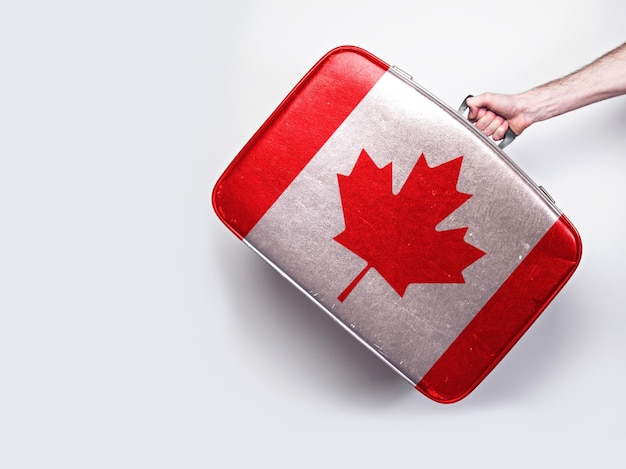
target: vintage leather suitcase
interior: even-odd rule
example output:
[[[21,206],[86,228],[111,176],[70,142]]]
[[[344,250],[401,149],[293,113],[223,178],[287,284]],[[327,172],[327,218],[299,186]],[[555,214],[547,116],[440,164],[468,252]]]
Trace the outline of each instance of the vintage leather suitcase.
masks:
[[[330,51],[309,71],[238,154],[214,186],[213,203],[217,215],[229,229],[417,389],[437,402],[454,403],[472,391],[521,337],[572,275],[581,257],[581,242],[576,230],[545,193],[491,141],[474,128],[457,110],[453,110],[412,81],[411,77],[360,48],[345,46]]]

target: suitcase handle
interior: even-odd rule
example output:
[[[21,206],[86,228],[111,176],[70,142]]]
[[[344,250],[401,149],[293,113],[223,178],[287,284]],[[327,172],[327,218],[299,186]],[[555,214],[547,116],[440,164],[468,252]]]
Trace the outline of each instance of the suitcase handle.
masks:
[[[498,146],[501,149],[503,149],[511,143],[518,135],[509,127],[506,132],[503,138]],[[459,113],[462,114],[468,109],[467,99],[473,97],[473,95],[468,95],[463,101],[460,106],[458,110]]]

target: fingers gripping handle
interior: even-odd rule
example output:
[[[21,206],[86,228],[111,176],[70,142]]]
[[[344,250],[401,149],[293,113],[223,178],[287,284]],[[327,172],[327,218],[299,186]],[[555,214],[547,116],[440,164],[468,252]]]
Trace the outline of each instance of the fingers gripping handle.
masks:
[[[500,143],[498,145],[500,149],[503,149],[511,143],[518,135],[509,127]],[[473,97],[473,95],[468,95],[463,101],[460,106],[458,110],[459,114],[464,114],[468,108],[467,99]]]

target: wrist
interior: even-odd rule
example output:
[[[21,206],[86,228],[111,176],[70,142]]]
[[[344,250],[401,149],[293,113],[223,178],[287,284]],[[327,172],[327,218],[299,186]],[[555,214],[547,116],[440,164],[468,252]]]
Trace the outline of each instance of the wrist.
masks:
[[[534,123],[542,119],[540,115],[537,111],[537,107],[533,104],[534,100],[531,92],[518,93],[520,94],[513,95],[514,109],[513,107],[512,117],[508,119],[509,125],[512,131],[519,135],[527,128]]]
[[[568,98],[559,94],[564,90],[549,88],[545,86],[541,86],[519,94],[517,97],[517,110],[518,120],[517,124],[523,130],[535,123],[546,120],[561,114],[566,111],[563,107]]]

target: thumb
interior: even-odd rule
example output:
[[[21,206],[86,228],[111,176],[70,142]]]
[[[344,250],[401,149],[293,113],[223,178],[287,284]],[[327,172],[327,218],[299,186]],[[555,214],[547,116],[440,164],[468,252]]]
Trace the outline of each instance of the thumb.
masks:
[[[467,102],[469,110],[467,118],[468,120],[472,121],[476,120],[478,114],[479,108],[472,105]]]
[[[466,99],[467,104],[469,109],[468,118],[469,120],[473,120],[477,119],[480,109],[486,107],[483,99],[482,98],[482,94],[478,96],[472,96]]]
[[[468,113],[467,119],[472,122],[474,122],[483,116],[486,110],[484,107],[475,105],[474,103],[470,103],[469,98],[466,102],[468,105],[469,112]]]
[[[480,95],[468,97],[466,101],[469,107],[472,108],[476,108],[487,107],[486,105],[488,101],[488,96],[484,93]]]

